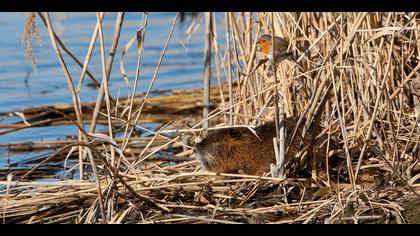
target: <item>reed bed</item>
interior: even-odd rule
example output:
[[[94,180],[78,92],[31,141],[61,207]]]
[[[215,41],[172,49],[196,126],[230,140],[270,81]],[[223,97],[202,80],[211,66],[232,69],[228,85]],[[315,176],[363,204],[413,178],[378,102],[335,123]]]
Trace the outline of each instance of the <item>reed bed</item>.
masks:
[[[165,97],[153,97],[154,83],[159,77],[159,69],[179,16],[175,17],[146,94],[136,94],[144,41],[147,37],[148,15],[144,15],[138,32],[133,32],[133,39],[124,46],[123,55],[137,41],[138,63],[135,75],[126,75],[122,60],[120,70],[132,94],[125,98],[110,98],[107,83],[114,58],[105,58],[101,20],[108,14],[97,13],[97,26],[93,33],[92,42],[99,40],[102,59],[102,79],[96,104],[80,104],[81,88],[75,89],[60,52],[64,47],[55,34],[47,13],[37,13],[45,22],[73,96],[72,106],[42,108],[11,113],[22,118],[22,123],[3,125],[3,133],[38,125],[71,123],[78,127],[79,135],[70,141],[56,144],[56,152],[39,159],[36,166],[19,174],[13,171],[3,172],[1,178],[0,211],[4,223],[407,223],[420,222],[420,215],[414,206],[418,204],[420,184],[418,105],[417,93],[420,66],[418,13],[316,13],[226,12],[223,25],[226,29],[226,47],[217,37],[214,13],[205,13],[205,46],[204,90],[175,92]],[[241,125],[251,127],[275,119],[278,110],[284,110],[286,115],[298,118],[297,127],[291,134],[291,138],[311,136],[313,144],[319,136],[329,137],[321,145],[307,146],[300,144],[302,152],[286,165],[286,178],[203,172],[190,154],[197,133],[220,127]],[[289,49],[296,56],[296,61],[283,61],[278,64],[260,63],[265,58],[255,50],[257,40],[263,33],[286,37],[290,42]],[[57,156],[60,164],[70,158],[78,175],[72,180],[40,181],[40,169]],[[139,138],[134,131],[148,121],[163,123],[156,130],[148,131],[151,135]],[[124,14],[118,13],[111,51],[117,51],[119,33],[124,21]],[[311,154],[322,146],[326,147],[326,165]],[[314,135],[307,132],[314,121],[323,127],[319,134]],[[107,125],[108,133],[99,133],[94,127],[99,123]],[[209,74],[217,75],[219,83],[210,87]],[[79,82],[83,79],[89,63],[89,50]],[[33,143],[34,148],[47,148],[49,144]],[[122,139],[114,136],[117,130],[124,130]],[[34,14],[29,14],[28,24],[34,24]],[[83,128],[85,123],[91,123],[90,131]],[[201,21],[193,20],[191,30]],[[16,147],[25,145],[7,144]]]

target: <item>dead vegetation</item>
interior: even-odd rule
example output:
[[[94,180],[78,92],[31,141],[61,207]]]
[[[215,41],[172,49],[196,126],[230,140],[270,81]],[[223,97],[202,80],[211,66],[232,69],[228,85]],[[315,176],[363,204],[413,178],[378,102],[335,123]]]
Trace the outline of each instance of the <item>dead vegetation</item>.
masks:
[[[409,85],[420,77],[418,13],[260,13],[225,13],[227,47],[223,48],[215,32],[216,24],[205,24],[211,34],[206,50],[212,50],[215,64],[213,74],[221,82],[212,88],[210,100],[213,107],[203,101],[204,91],[185,91],[165,97],[150,96],[174,28],[169,34],[148,91],[141,95],[124,98],[110,98],[107,83],[113,59],[106,57],[101,43],[103,71],[98,102],[90,104],[80,104],[81,87],[75,88],[62,60],[62,66],[75,102],[69,107],[51,107],[47,109],[29,110],[13,114],[21,117],[23,123],[3,125],[1,133],[10,132],[36,125],[61,125],[65,123],[77,125],[80,134],[72,140],[55,143],[56,152],[39,159],[32,169],[19,172],[1,171],[0,213],[4,223],[408,223],[420,222],[410,204],[418,198],[420,171],[418,142],[420,138],[415,87]],[[209,127],[224,125],[254,125],[274,118],[275,91],[278,95],[278,105],[284,109],[287,115],[302,118],[297,126],[304,127],[297,135],[311,135],[305,133],[326,98],[325,108],[319,121],[323,129],[321,133],[327,136],[327,162],[337,164],[311,173],[311,149],[300,146],[304,151],[294,158],[302,168],[289,168],[284,179],[234,174],[218,174],[201,172],[194,159],[189,157],[193,140],[206,120],[210,121]],[[263,57],[255,52],[257,37],[272,30],[278,35],[289,39],[296,62],[284,61],[277,65],[266,63],[254,70]],[[68,158],[73,161],[74,179],[48,182],[42,181],[40,169],[59,156],[59,166]],[[138,66],[136,75],[125,75],[124,66],[119,67],[135,95],[143,46],[138,42]],[[148,122],[163,123],[145,137],[137,134],[136,130]],[[97,13],[98,20],[92,40],[103,42],[102,27],[102,13]],[[147,14],[138,32],[133,32],[133,39],[147,40]],[[53,45],[56,38],[47,13],[40,13],[45,19]],[[118,14],[113,41],[117,41],[124,14]],[[100,123],[108,126],[107,134],[97,132],[94,127]],[[208,117],[201,119],[201,111],[206,105],[211,107]],[[50,144],[33,143],[34,148],[51,148]],[[88,64],[86,60],[79,82],[83,78]],[[116,131],[121,132],[123,138],[115,138]],[[85,128],[84,123],[91,123],[90,130]],[[6,144],[12,148],[20,147],[16,144]],[[52,176],[57,170],[44,172]],[[123,49],[128,50],[133,41]],[[57,44],[54,50],[61,51]]]

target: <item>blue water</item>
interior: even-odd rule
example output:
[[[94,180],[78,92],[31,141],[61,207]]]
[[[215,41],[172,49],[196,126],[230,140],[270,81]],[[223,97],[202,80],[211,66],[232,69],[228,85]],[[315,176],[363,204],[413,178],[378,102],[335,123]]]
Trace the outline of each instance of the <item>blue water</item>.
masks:
[[[0,113],[19,110],[30,107],[36,107],[44,105],[67,104],[72,102],[70,92],[64,75],[50,41],[46,28],[38,16],[36,22],[41,34],[41,45],[33,38],[33,50],[38,69],[34,71],[31,62],[25,58],[22,42],[22,34],[24,30],[26,17],[24,13],[12,13],[0,12],[0,19],[0,83]],[[202,87],[204,38],[204,23],[194,32],[185,48],[181,43],[191,22],[190,17],[184,22],[178,22],[161,66],[154,88],[156,90],[182,88],[186,89]],[[96,22],[96,13],[82,12],[49,13],[53,26],[58,35],[70,51],[83,63]],[[144,92],[147,88],[155,70],[156,66],[176,13],[152,12],[149,16],[149,22],[145,39],[138,92]],[[121,96],[127,96],[128,90],[120,71],[120,61],[122,49],[127,42],[135,35],[142,22],[143,13],[126,13],[109,83],[111,96],[116,97],[119,91]],[[52,140],[63,139],[68,135],[76,134],[76,129],[72,126],[32,128],[6,134],[0,136],[0,143],[16,143],[30,141]],[[106,13],[104,20],[104,33],[105,47],[107,54],[111,45],[117,13]],[[125,68],[132,86],[134,79],[137,60],[137,52],[134,45],[128,52],[124,58]],[[89,69],[100,83],[102,74],[99,45],[98,39],[89,64]],[[39,154],[8,153],[7,149],[0,149],[0,168],[4,166],[6,158],[11,158],[15,162]],[[86,74],[82,91],[82,101],[96,101],[98,90],[85,86],[92,82]],[[76,87],[82,69],[61,50]],[[225,37],[224,27],[218,26],[219,47],[224,51]],[[216,23],[221,26],[224,21],[224,14],[216,14]],[[2,118],[0,124],[12,123],[12,119]],[[217,81],[214,72],[213,84]],[[24,82],[29,73],[27,83]]]

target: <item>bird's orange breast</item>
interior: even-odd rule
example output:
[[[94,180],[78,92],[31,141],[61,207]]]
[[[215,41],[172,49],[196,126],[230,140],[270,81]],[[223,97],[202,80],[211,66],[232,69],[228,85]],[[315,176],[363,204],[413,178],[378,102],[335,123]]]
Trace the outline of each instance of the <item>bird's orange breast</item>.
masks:
[[[266,41],[264,42],[260,42],[260,44],[261,52],[265,54],[269,54],[270,52],[270,43]]]

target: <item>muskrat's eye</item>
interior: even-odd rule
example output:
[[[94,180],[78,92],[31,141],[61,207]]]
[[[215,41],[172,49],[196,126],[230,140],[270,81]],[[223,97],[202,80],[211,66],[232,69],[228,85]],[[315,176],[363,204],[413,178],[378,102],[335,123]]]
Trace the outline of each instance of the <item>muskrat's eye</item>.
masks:
[[[229,132],[230,135],[233,139],[237,139],[241,136],[240,132],[239,132],[236,130],[233,129],[229,130]]]

